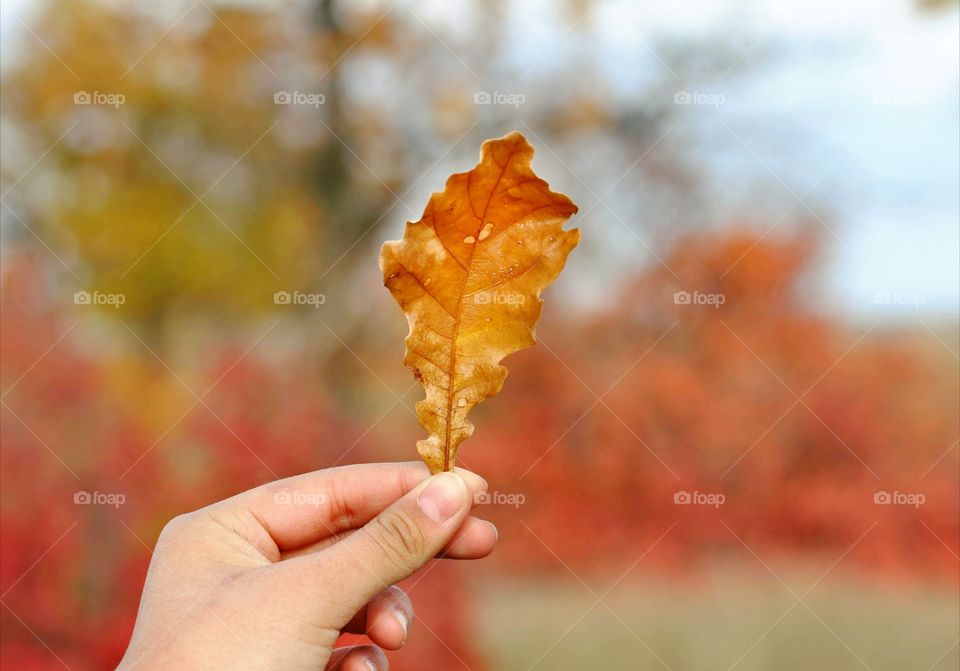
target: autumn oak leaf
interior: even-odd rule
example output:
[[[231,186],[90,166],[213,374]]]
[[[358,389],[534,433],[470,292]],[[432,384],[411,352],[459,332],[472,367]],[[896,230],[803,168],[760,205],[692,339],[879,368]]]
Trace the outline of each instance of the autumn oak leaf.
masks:
[[[471,171],[450,176],[442,193],[433,193],[419,221],[407,223],[402,240],[384,243],[379,257],[385,284],[407,317],[409,326],[404,363],[426,390],[426,397],[416,405],[419,422],[430,435],[417,443],[419,453],[433,473],[453,469],[458,445],[472,434],[475,426],[466,418],[473,406],[500,391],[508,371],[499,363],[505,356],[535,343],[533,330],[542,309],[541,292],[557,277],[580,237],[578,229],[564,230],[562,226],[578,209],[566,195],[552,192],[545,181],[537,177],[532,168],[533,148],[519,132],[483,143],[480,161]]]

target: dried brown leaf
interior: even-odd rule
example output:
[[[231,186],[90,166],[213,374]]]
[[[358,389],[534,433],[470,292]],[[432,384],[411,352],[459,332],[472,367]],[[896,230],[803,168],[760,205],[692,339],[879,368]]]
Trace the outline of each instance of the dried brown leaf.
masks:
[[[450,176],[443,192],[433,194],[420,220],[407,223],[402,241],[385,242],[379,258],[385,284],[405,313],[410,327],[404,363],[426,389],[426,398],[417,404],[417,416],[430,437],[417,443],[418,451],[433,473],[452,469],[459,444],[473,433],[474,427],[466,417],[474,405],[500,391],[508,371],[498,363],[508,354],[534,344],[533,329],[541,313],[540,292],[558,276],[570,251],[579,243],[579,230],[563,230],[562,225],[578,208],[563,194],[555,193],[532,171],[533,148],[519,132],[514,133],[483,143],[480,162],[471,171]]]

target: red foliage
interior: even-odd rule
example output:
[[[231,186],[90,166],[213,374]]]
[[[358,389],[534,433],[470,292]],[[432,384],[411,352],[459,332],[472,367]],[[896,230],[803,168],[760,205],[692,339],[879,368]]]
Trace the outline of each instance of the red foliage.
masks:
[[[464,465],[486,475],[494,491],[525,496],[521,506],[491,505],[480,511],[498,522],[503,543],[486,566],[495,572],[555,571],[566,579],[564,565],[620,574],[677,522],[645,561],[689,571],[707,556],[723,553],[754,561],[737,537],[758,553],[823,554],[825,568],[855,544],[844,564],[877,574],[955,580],[958,540],[957,459],[958,397],[956,361],[927,333],[840,322],[816,311],[803,281],[813,250],[807,243],[735,237],[684,240],[665,262],[681,280],[662,267],[643,274],[623,292],[618,309],[585,322],[547,310],[539,346],[514,355],[503,395],[477,408],[477,433],[461,453]],[[13,668],[60,667],[45,645],[75,670],[115,665],[128,640],[152,544],[167,519],[270,479],[329,465],[366,433],[366,423],[352,422],[333,400],[337,380],[309,379],[306,354],[295,352],[285,363],[243,353],[258,334],[207,353],[207,362],[185,379],[198,394],[214,386],[201,404],[133,339],[128,353],[96,351],[99,344],[73,332],[50,348],[73,322],[46,294],[37,263],[27,256],[9,259],[3,287],[3,426],[0,584],[3,590],[2,662]],[[420,624],[393,669],[484,667],[473,648],[461,564],[440,565],[412,587]],[[123,493],[127,501],[119,508],[71,505],[77,490]],[[923,506],[877,506],[872,497],[879,490],[923,493]],[[680,490],[724,494],[720,508],[673,504]],[[412,415],[400,411],[380,422],[393,440],[416,429]],[[677,305],[676,290],[723,294],[723,305]],[[349,462],[382,460],[390,449],[361,440]],[[352,343],[361,356],[374,360],[383,353]]]
[[[754,244],[752,235],[683,240],[662,266],[642,275],[622,294],[617,309],[589,324],[571,323],[554,314],[539,330],[543,343],[511,360],[511,377],[490,418],[479,417],[477,438],[462,452],[471,467],[494,478],[490,488],[526,496],[522,509],[492,505],[489,511],[509,539],[493,559],[502,570],[538,565],[560,567],[543,543],[570,565],[616,571],[624,569],[676,521],[678,525],[660,542],[654,555],[665,566],[685,570],[716,550],[751,559],[734,533],[758,553],[823,553],[827,566],[864,536],[846,559],[861,570],[957,580],[958,513],[957,466],[958,393],[956,360],[930,333],[838,321],[817,311],[803,276],[816,249],[802,239]],[[719,508],[673,504],[676,491],[722,493],[727,499]],[[927,498],[921,507],[874,504],[875,491],[919,493]],[[675,304],[677,290],[724,295],[722,306]]]

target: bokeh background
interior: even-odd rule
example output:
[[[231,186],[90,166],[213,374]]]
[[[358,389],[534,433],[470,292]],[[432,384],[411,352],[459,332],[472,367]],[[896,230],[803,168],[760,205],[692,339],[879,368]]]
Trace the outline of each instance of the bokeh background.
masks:
[[[114,0],[14,1],[2,8],[2,411],[0,568],[2,663],[8,669],[101,669],[117,664],[128,640],[152,546],[169,518],[271,479],[338,464],[411,459],[421,433],[411,407],[423,394],[401,363],[406,322],[380,283],[377,254],[452,173],[473,167],[481,141],[519,129],[536,148],[535,170],[579,204],[583,241],[548,294],[537,346],[512,356],[505,391],[473,411],[477,432],[461,449],[462,463],[487,477],[496,496],[483,510],[501,529],[496,555],[470,565],[435,562],[408,583],[419,618],[393,669],[942,670],[960,666],[958,607],[958,10],[955,1],[712,0],[690,3],[591,1],[191,0],[137,3]]]

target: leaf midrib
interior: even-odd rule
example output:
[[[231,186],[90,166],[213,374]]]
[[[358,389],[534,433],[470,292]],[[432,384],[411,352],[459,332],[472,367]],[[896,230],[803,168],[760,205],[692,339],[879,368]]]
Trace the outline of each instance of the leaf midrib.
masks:
[[[443,472],[449,470],[450,462],[450,449],[452,437],[452,422],[453,400],[456,376],[456,367],[458,340],[461,318],[461,306],[468,280],[472,270],[472,262],[477,248],[481,241],[477,239],[472,248],[466,262],[466,267],[454,311],[454,323],[451,342],[451,351],[449,363],[447,402],[445,425],[445,438],[443,454]],[[491,191],[483,212],[479,218],[479,226],[473,238],[478,238],[488,211],[501,182],[518,148],[516,143],[505,160],[500,174]],[[467,184],[467,197],[470,197],[469,189],[470,181],[473,171],[470,172]]]

